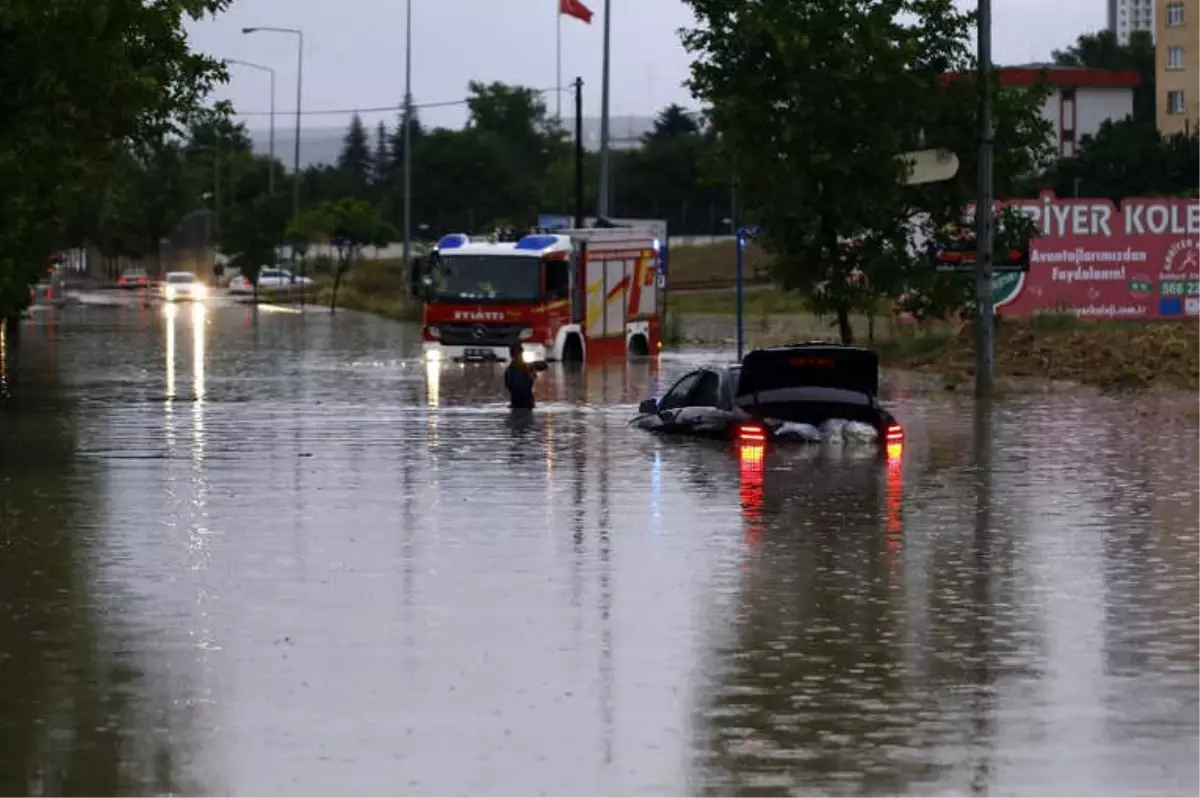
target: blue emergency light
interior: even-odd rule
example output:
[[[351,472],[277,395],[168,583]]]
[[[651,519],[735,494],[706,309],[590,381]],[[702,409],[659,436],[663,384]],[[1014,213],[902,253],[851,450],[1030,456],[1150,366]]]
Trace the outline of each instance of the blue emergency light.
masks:
[[[555,244],[557,240],[555,235],[533,234],[525,236],[518,241],[514,248],[522,250],[540,250],[545,249]]]
[[[446,235],[440,239],[437,246],[439,250],[452,249],[460,248],[469,242],[469,238],[464,234],[459,233],[457,234],[450,234]]]

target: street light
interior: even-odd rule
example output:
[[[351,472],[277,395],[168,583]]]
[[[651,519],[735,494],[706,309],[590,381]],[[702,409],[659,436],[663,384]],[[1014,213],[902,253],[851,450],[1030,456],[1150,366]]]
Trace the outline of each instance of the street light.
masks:
[[[406,7],[405,83],[403,130],[404,161],[403,166],[404,195],[403,216],[403,261],[406,278],[412,274],[411,183],[411,133],[412,99],[411,89],[412,41],[411,33],[412,23],[412,9],[411,0],[407,0]],[[412,280],[407,278],[407,283],[411,286]]]
[[[304,40],[303,31],[293,28],[259,26],[242,28],[242,33],[246,35],[258,32],[270,32],[296,35],[298,42],[297,83],[295,133],[293,169],[293,220],[298,219],[300,212],[300,153],[301,131],[302,97],[302,76]],[[296,259],[296,249],[293,245],[291,249],[293,265]]]
[[[275,111],[276,107],[275,96],[275,80],[276,74],[274,68],[237,59],[225,59],[225,63],[238,65],[268,73],[270,80],[270,117],[269,140],[269,152],[271,160],[271,166],[269,174],[269,191],[273,196],[275,192],[275,175],[276,171],[275,152]]]

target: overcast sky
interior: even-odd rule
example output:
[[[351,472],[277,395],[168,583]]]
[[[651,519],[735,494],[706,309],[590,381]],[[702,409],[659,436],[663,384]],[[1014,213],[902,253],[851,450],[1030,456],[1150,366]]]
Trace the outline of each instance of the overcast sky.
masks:
[[[344,126],[352,109],[362,109],[364,121],[393,120],[396,112],[366,112],[369,108],[397,107],[403,97],[405,0],[235,0],[232,9],[216,18],[192,25],[190,35],[194,48],[217,57],[243,59],[277,69],[277,111],[295,112],[297,38],[275,33],[241,34],[243,26],[299,27],[305,34],[303,104],[304,111],[348,111],[334,114],[305,114],[306,127]],[[544,88],[555,86],[555,36],[558,0],[413,0],[413,92],[415,104],[461,100],[469,80],[500,81]],[[648,115],[672,102],[697,107],[682,84],[687,79],[689,59],[679,42],[678,29],[692,23],[690,12],[681,0],[612,0],[611,115]],[[1001,64],[1048,60],[1051,50],[1069,45],[1080,33],[1101,29],[1106,22],[1105,0],[994,0],[994,57]],[[566,17],[561,20],[563,83],[580,74],[585,81],[585,113],[598,114],[602,51],[602,0],[583,0],[596,13],[591,25]],[[267,74],[233,65],[230,83],[217,91],[243,112],[267,112],[270,97]],[[458,127],[466,118],[462,106],[422,110],[423,122]],[[250,127],[265,127],[267,117],[250,113],[244,119]],[[563,96],[563,114],[570,113],[570,97]],[[554,95],[548,95],[548,108],[555,111]]]

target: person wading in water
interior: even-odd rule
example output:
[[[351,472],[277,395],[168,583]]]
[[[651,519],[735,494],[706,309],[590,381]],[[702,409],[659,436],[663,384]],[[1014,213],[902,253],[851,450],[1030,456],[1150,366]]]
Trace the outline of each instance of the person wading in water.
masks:
[[[532,410],[535,406],[533,389],[536,376],[534,369],[523,361],[523,347],[519,342],[510,346],[510,362],[504,373],[504,385],[510,396],[510,408]]]

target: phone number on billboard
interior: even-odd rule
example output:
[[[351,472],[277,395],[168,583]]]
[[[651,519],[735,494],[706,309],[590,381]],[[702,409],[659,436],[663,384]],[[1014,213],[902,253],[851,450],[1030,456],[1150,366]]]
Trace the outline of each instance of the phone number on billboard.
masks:
[[[1160,283],[1160,295],[1165,296],[1189,296],[1200,295],[1200,281],[1194,280],[1183,280],[1181,281],[1164,281]]]

